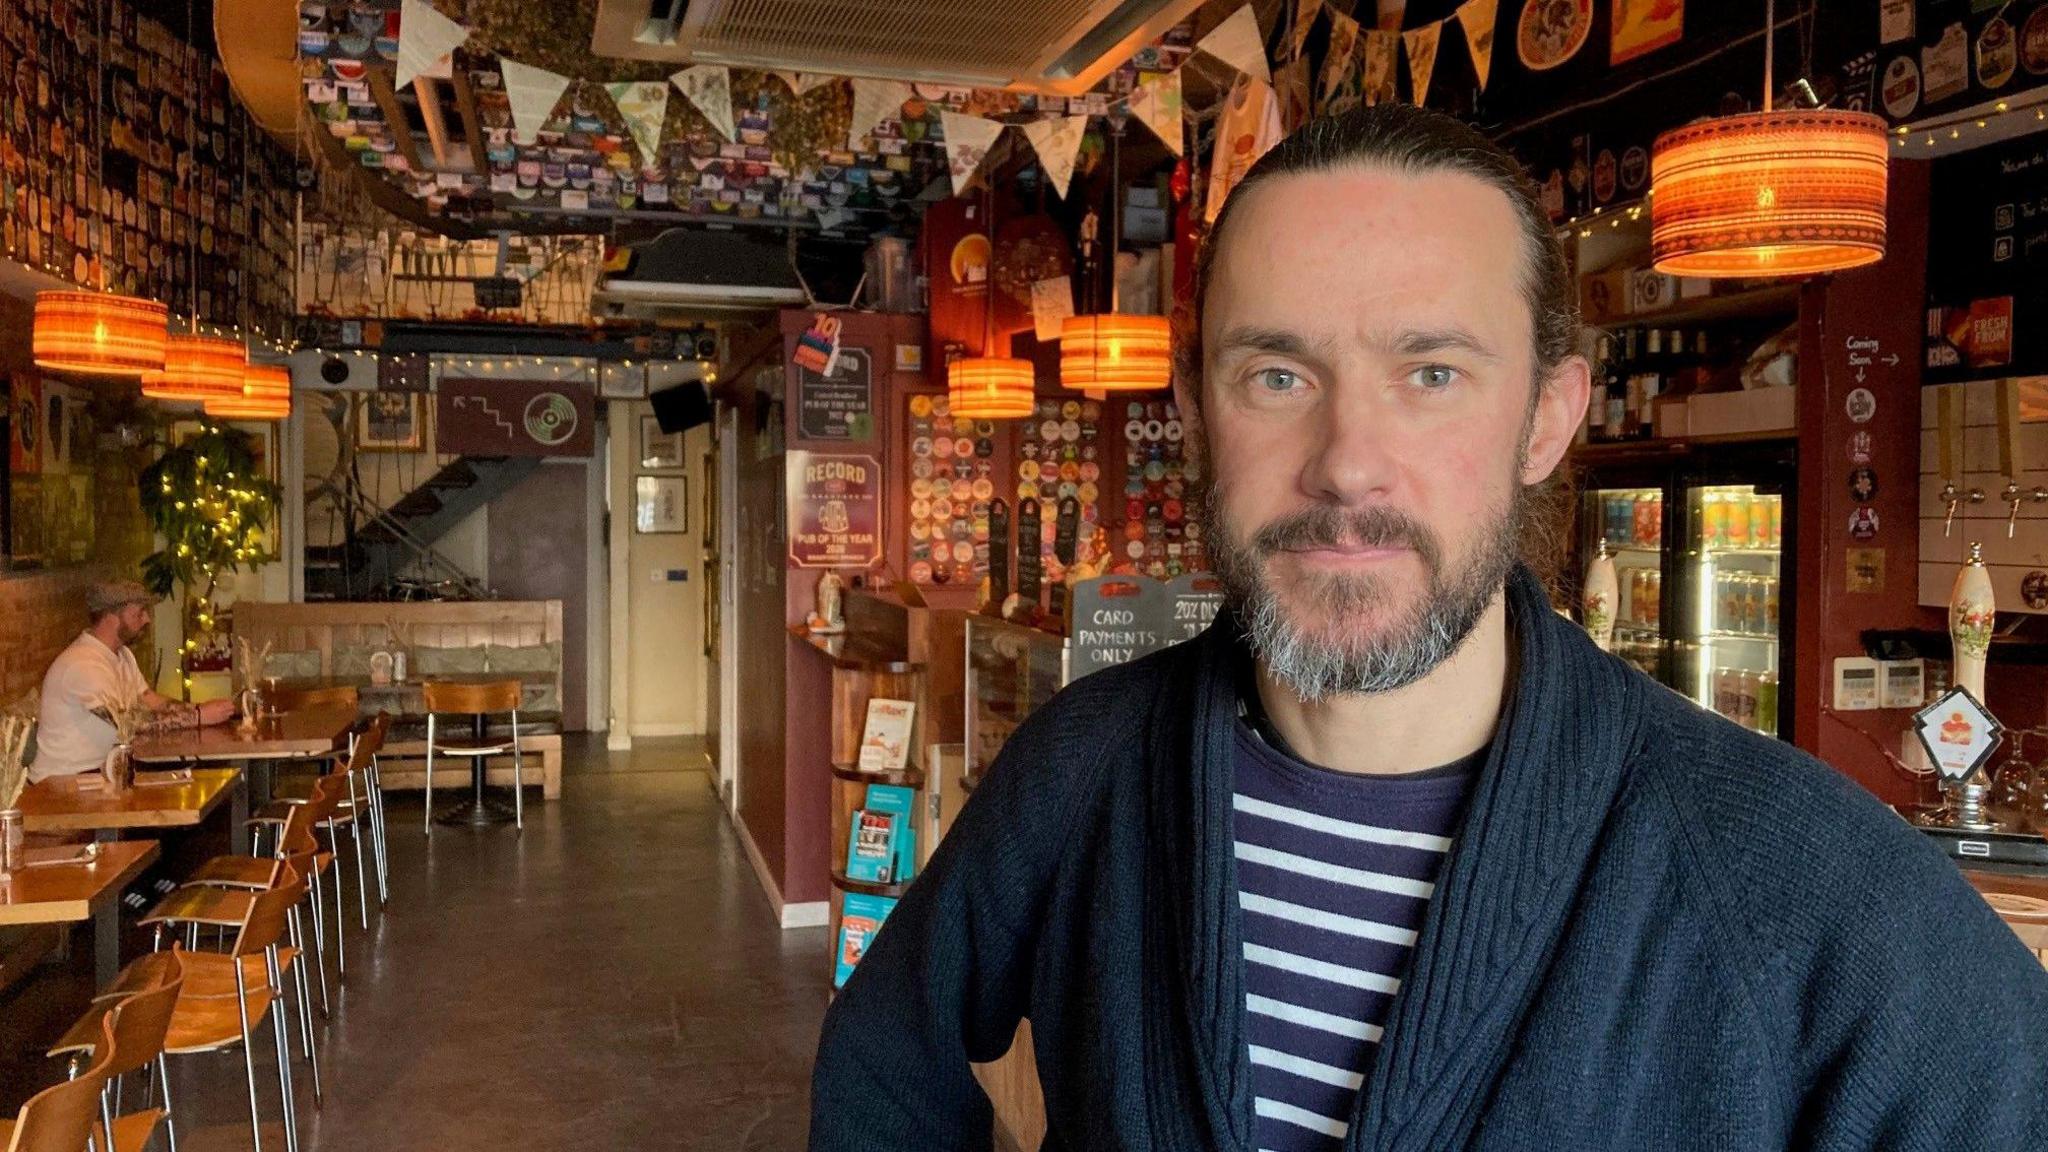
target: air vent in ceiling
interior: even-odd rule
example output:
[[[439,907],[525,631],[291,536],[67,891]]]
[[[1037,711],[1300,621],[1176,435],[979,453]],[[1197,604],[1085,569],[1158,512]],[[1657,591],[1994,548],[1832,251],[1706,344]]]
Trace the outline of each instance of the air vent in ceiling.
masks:
[[[1107,73],[1198,8],[1203,0],[896,0],[850,3],[839,0],[600,0],[591,47],[600,56],[812,72],[1073,95],[1088,91]]]

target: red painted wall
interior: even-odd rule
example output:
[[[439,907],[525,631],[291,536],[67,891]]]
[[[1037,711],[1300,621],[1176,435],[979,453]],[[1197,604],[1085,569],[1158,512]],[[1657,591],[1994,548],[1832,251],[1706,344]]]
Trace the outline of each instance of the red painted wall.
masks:
[[[1919,392],[1928,226],[1929,164],[1895,160],[1891,165],[1887,256],[1882,262],[1809,285],[1802,303],[1799,426],[1800,599],[1795,641],[1801,679],[1795,710],[1803,746],[1891,803],[1920,799],[1918,782],[1891,764],[1884,753],[1896,754],[1909,710],[1839,713],[1831,709],[1834,658],[1864,654],[1860,636],[1865,629],[1922,627],[1925,618],[1917,603]],[[1847,532],[1852,513],[1859,507],[1849,492],[1849,438],[1860,430],[1872,434],[1879,534],[1871,541],[1853,541]],[[1848,592],[1848,549],[1883,548],[1885,577],[1879,592]],[[1870,389],[1877,401],[1875,416],[1860,425],[1848,416],[1847,399],[1858,387]],[[1850,340],[1877,340],[1878,350],[1851,349]],[[1869,355],[1875,363],[1852,362]]]

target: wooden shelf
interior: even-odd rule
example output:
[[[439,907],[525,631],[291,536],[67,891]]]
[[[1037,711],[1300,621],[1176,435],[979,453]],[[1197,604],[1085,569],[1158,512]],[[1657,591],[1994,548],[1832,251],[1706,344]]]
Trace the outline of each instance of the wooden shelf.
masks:
[[[855,765],[833,764],[832,774],[838,779],[865,784],[879,784],[901,786],[922,790],[925,784],[925,774],[919,769],[908,769],[898,772],[887,772],[862,770]]]
[[[1801,285],[1795,283],[1770,286],[1746,291],[1681,300],[1672,307],[1652,312],[1614,317],[1596,326],[1603,329],[1617,329],[1633,327],[1662,327],[1728,320],[1752,319],[1793,318],[1798,314]]]
[[[903,649],[858,633],[814,634],[802,625],[790,625],[788,631],[792,637],[806,644],[827,658],[836,667],[848,670],[905,674],[918,670],[922,665],[911,662]]]
[[[1740,444],[1786,442],[1796,439],[1796,429],[1783,429],[1752,433],[1610,442],[1575,443],[1566,460],[1587,464],[1607,464],[1640,460],[1653,461],[1687,455],[1697,449],[1726,444]]]
[[[890,898],[900,898],[908,889],[911,882],[884,884],[855,880],[847,877],[841,869],[833,868],[831,875],[833,886],[843,892],[851,892]]]

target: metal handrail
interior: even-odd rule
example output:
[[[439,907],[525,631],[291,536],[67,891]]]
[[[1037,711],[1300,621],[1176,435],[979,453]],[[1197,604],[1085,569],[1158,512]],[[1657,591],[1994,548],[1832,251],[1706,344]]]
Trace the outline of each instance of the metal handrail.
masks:
[[[493,598],[489,588],[440,552],[433,545],[419,539],[386,509],[365,495],[355,483],[351,482],[341,486],[340,490],[351,504],[351,510],[373,522],[382,524],[396,540],[410,551],[412,562],[426,564],[430,569],[441,573],[469,599],[482,600]]]

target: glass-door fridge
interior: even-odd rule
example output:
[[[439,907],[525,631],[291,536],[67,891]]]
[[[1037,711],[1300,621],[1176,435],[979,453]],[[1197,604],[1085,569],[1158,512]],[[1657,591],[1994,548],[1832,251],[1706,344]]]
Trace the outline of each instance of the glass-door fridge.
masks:
[[[1792,740],[1790,692],[1797,681],[1792,664],[1796,495],[1793,446],[1789,441],[1763,444],[1694,445],[1665,459],[1586,469],[1581,478],[1578,580],[1602,540],[1615,563],[1619,591],[1613,652],[1702,706],[1761,733]]]

